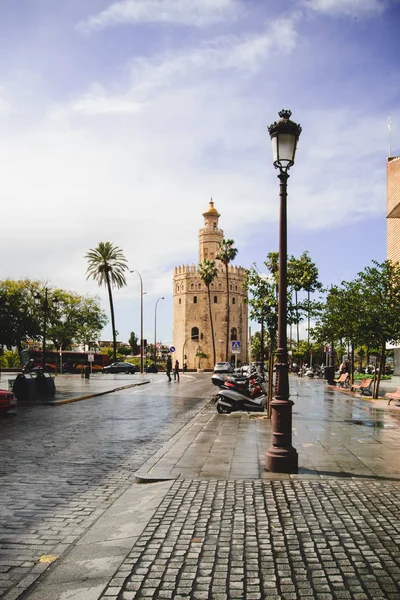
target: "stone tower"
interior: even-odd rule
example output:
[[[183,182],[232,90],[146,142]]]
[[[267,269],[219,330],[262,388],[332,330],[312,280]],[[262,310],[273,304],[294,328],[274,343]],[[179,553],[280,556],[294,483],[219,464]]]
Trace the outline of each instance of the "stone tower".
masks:
[[[182,368],[185,361],[189,369],[196,369],[199,365],[199,360],[195,353],[202,352],[209,358],[201,359],[201,368],[213,369],[213,350],[209,312],[207,288],[202,282],[196,265],[175,266],[173,281],[174,313],[174,345],[176,349],[174,357],[178,359]],[[199,232],[199,264],[205,259],[216,261],[218,276],[210,286],[211,298],[211,308],[213,319],[216,354],[216,361],[225,361],[227,301],[225,266],[216,258],[219,243],[225,238],[223,232],[219,227],[219,214],[211,200],[208,209],[203,213],[204,226]],[[242,267],[229,265],[228,270],[230,301],[230,317],[229,348],[232,341],[240,341],[240,353],[236,355],[238,363],[247,364],[248,350],[248,307],[245,301],[247,297],[243,287],[245,271]],[[235,354],[230,353],[228,359],[234,364]]]

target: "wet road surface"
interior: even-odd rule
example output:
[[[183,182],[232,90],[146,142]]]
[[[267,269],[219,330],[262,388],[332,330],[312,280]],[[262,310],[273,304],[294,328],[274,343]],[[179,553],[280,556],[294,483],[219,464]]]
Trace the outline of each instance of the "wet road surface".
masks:
[[[211,395],[210,383],[208,375],[183,376],[180,383],[167,383],[165,375],[153,376],[151,384],[59,407],[40,406],[19,408],[15,414],[10,413],[0,418],[0,595],[19,582],[43,555],[58,554],[77,539],[88,527],[133,481],[133,473],[172,436],[197,413]]]

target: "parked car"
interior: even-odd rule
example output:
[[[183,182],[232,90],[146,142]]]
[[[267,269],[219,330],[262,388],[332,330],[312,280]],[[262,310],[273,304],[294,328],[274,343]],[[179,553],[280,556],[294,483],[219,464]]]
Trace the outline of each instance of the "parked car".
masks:
[[[0,414],[5,413],[10,410],[17,407],[17,399],[12,391],[0,390]]]
[[[232,366],[229,362],[217,362],[214,367],[214,373],[232,373],[234,372],[234,368]]]
[[[102,373],[118,373],[133,374],[140,370],[137,365],[132,364],[127,362],[115,362],[103,368]]]

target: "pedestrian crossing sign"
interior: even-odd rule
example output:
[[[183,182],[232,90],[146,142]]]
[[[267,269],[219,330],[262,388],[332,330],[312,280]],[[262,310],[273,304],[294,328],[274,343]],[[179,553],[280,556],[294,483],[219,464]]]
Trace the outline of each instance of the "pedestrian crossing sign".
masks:
[[[232,353],[240,353],[240,341],[232,341]]]

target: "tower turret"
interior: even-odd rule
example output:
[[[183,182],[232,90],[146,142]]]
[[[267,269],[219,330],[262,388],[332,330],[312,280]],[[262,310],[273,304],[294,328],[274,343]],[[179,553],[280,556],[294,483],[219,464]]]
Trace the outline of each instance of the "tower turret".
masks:
[[[218,245],[223,239],[224,235],[222,230],[218,226],[219,219],[220,215],[214,206],[214,202],[211,199],[207,210],[203,213],[204,221],[204,227],[199,230],[199,263],[201,263],[205,258],[209,260],[214,260],[218,251]]]

